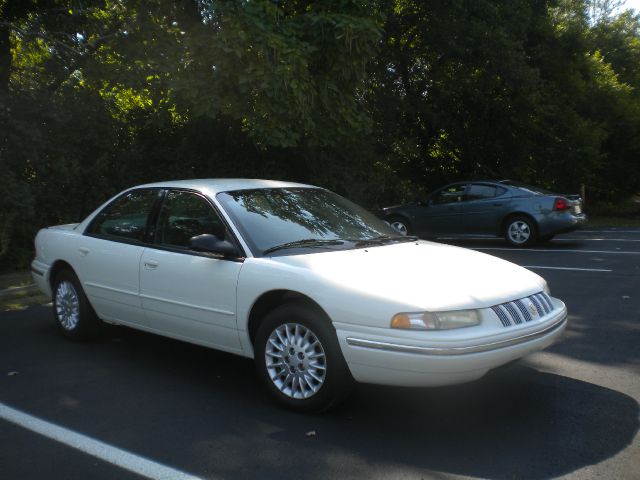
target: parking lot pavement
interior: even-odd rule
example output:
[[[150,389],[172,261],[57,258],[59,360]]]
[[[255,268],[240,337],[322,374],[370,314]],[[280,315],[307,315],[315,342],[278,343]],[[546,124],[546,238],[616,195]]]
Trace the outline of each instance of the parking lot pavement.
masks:
[[[58,432],[55,440],[6,420],[0,420],[0,475],[3,479],[62,478],[141,478],[136,472],[160,479],[160,472],[172,472],[174,478],[333,478],[550,478],[554,477],[640,479],[639,402],[640,388],[640,229],[578,231],[532,249],[515,250],[498,241],[445,241],[477,249],[529,267],[547,279],[553,294],[567,302],[570,324],[562,342],[473,384],[445,389],[408,389],[359,386],[347,403],[323,415],[297,415],[274,406],[260,386],[250,360],[123,328],[110,328],[102,339],[87,344],[67,342],[57,334],[47,306],[0,314],[0,418],[17,410],[24,425],[31,418],[47,432]],[[68,444],[79,433],[89,446],[101,445],[103,456]]]

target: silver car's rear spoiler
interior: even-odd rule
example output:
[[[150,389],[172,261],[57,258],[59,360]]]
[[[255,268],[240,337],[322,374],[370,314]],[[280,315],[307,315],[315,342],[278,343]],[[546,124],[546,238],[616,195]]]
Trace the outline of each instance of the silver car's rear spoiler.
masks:
[[[562,197],[566,198],[574,203],[582,204],[584,202],[583,201],[582,197],[578,194],[568,195],[570,194],[561,194]]]

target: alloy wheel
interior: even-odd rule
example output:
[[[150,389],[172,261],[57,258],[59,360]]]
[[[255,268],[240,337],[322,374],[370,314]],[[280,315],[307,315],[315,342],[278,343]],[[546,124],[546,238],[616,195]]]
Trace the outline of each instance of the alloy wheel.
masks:
[[[78,295],[73,284],[69,281],[66,280],[59,283],[56,290],[55,299],[55,309],[58,320],[62,327],[66,330],[73,330],[78,324],[80,317],[80,303]]]
[[[531,228],[527,222],[520,220],[516,220],[509,225],[508,230],[509,239],[515,244],[523,244],[528,241],[531,235]]]
[[[398,221],[395,221],[391,222],[392,229],[393,228],[399,233],[402,235],[408,235],[408,230],[407,226],[404,222]]]
[[[320,341],[313,331],[298,323],[286,323],[276,327],[267,339],[265,351],[265,363],[269,377],[275,386],[285,395],[294,399],[306,399],[316,394],[322,387],[325,381],[327,364],[325,351]]]

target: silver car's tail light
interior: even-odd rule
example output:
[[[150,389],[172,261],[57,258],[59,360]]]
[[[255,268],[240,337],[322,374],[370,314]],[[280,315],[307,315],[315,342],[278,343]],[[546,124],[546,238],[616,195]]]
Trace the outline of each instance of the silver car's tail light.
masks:
[[[524,298],[508,302],[491,307],[498,317],[503,326],[507,327],[532,321],[543,317],[550,313],[554,308],[550,298],[544,291]]]

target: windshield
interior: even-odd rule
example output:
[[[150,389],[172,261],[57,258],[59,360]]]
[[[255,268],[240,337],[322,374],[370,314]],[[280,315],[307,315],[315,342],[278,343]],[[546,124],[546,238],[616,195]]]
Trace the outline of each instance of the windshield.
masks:
[[[354,248],[358,242],[383,238],[397,238],[398,233],[385,222],[363,208],[334,193],[319,188],[269,188],[232,191],[219,193],[217,197],[240,231],[252,250],[264,254],[280,248],[309,248],[318,247],[334,249]]]

